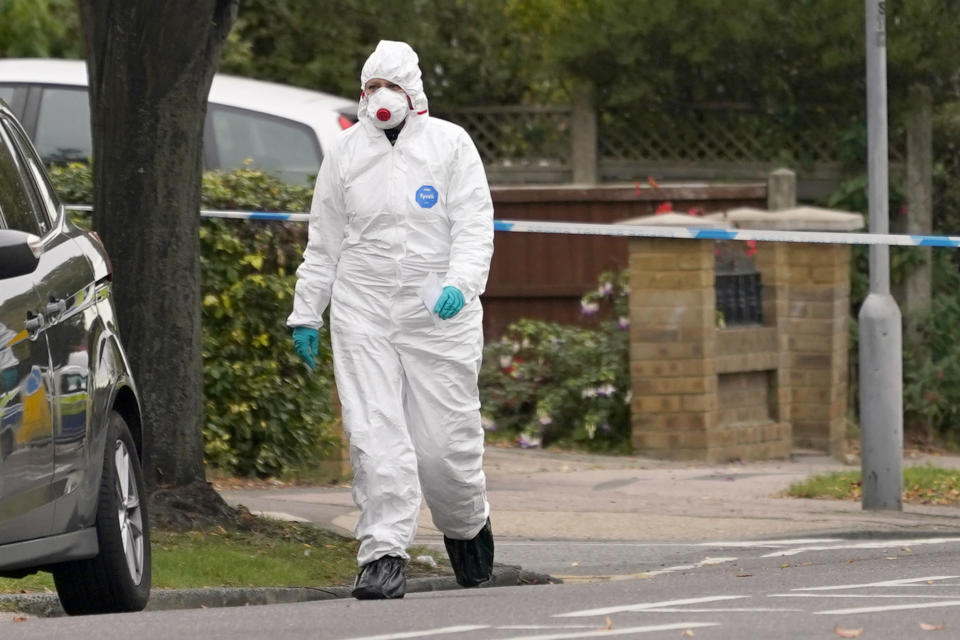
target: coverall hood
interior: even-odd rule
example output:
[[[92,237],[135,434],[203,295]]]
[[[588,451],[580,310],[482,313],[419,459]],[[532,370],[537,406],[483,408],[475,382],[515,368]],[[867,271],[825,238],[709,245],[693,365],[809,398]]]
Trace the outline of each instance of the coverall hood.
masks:
[[[363,89],[368,81],[373,78],[382,78],[400,86],[409,97],[412,103],[411,116],[425,115],[428,109],[427,97],[423,89],[418,56],[409,44],[397,41],[381,40],[374,51],[364,63],[361,73],[361,96],[358,108],[358,117],[362,119],[367,116],[367,99]]]

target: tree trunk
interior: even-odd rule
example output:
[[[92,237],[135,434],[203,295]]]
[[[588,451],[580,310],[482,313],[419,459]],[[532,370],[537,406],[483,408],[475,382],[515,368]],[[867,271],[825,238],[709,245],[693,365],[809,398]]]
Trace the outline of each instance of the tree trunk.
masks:
[[[159,486],[184,486],[203,480],[203,402],[199,220],[202,167],[202,136],[207,97],[223,44],[236,16],[238,0],[78,0],[88,64],[94,155],[94,224],[112,258],[114,291],[121,334],[142,399],[145,450],[144,475],[151,490]]]

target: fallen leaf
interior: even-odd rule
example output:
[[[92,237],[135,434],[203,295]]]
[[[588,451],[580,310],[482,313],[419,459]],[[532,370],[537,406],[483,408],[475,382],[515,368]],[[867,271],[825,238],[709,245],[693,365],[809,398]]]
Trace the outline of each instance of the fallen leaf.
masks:
[[[943,624],[935,625],[922,622],[920,622],[919,625],[922,630],[926,631],[943,630],[946,626]]]
[[[613,624],[611,619],[608,615],[606,618],[606,629],[609,630],[613,628]]]
[[[694,632],[690,629],[686,629],[681,635],[685,637],[693,637],[695,636]]]
[[[781,569],[788,568],[791,566],[789,563],[785,563],[780,566]]]
[[[13,621],[18,623],[20,622],[24,622],[28,620],[28,618],[24,616],[14,616]]]
[[[739,578],[748,577],[752,577],[752,574],[742,573],[740,574],[735,574],[735,577]]]
[[[837,624],[834,629],[834,633],[838,636],[844,638],[856,638],[860,636],[863,632],[863,628],[851,629],[846,629],[839,627]]]
[[[575,566],[579,566],[579,562],[573,562],[572,561],[571,566],[577,567]]]
[[[887,560],[898,560],[898,557],[894,556],[888,556],[884,558]]]

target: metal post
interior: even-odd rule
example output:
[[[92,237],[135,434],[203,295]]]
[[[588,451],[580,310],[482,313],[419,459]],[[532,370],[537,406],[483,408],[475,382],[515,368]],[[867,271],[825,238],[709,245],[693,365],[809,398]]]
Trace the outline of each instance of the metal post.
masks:
[[[900,310],[890,292],[889,245],[869,247],[870,291],[860,310],[859,372],[862,463],[862,509],[902,510],[902,452],[903,430],[902,391],[902,335]],[[885,2],[881,0],[866,0],[866,45],[867,77],[869,229],[871,233],[888,233],[889,223]]]

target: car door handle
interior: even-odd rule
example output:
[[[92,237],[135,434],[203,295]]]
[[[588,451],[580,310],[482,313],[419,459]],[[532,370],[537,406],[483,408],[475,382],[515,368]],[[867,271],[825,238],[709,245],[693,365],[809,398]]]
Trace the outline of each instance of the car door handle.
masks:
[[[44,326],[44,318],[42,315],[31,312],[27,312],[27,317],[25,323],[25,328],[30,338],[35,337]]]
[[[66,308],[66,302],[62,299],[56,299],[51,297],[49,302],[46,306],[45,311],[45,315],[48,319],[53,318],[57,318],[65,312]]]

